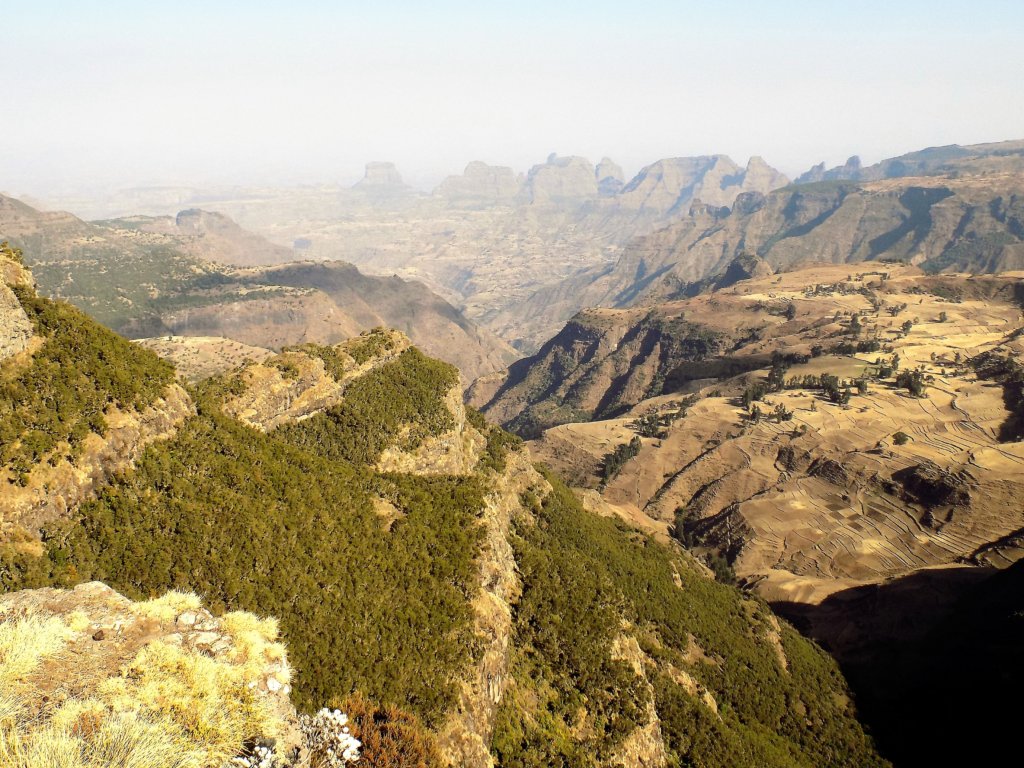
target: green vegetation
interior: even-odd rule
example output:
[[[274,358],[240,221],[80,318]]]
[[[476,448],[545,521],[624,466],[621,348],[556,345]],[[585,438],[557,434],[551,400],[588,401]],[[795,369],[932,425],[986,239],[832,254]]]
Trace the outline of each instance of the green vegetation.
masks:
[[[81,507],[76,518],[46,531],[47,553],[39,559],[9,546],[0,549],[0,585],[6,590],[100,579],[132,597],[145,597],[173,587],[200,591],[214,610],[242,609],[279,617],[297,673],[295,701],[308,710],[358,689],[378,702],[399,705],[432,722],[454,701],[457,674],[473,653],[469,598],[477,582],[474,561],[481,533],[475,520],[483,505],[484,483],[476,477],[421,477],[377,474],[345,458],[339,446],[358,446],[347,453],[360,458],[379,445],[377,421],[396,408],[401,420],[421,408],[436,425],[452,369],[412,351],[366,375],[367,383],[350,389],[360,404],[359,420],[334,419],[319,425],[315,434],[326,449],[287,427],[266,435],[222,415],[213,385],[195,394],[199,414],[185,423],[174,439],[149,446],[135,468]],[[374,511],[375,495],[395,505],[404,515],[386,531]]]
[[[594,740],[601,735],[611,744],[619,743],[644,718],[643,707],[648,695],[629,666],[613,659],[612,644],[627,621],[646,655],[659,665],[645,664],[673,766],[869,766],[882,764],[850,711],[841,674],[828,656],[785,625],[780,638],[790,669],[783,672],[771,643],[751,635],[768,632],[770,611],[764,604],[740,597],[736,590],[703,577],[687,559],[618,522],[585,513],[567,488],[549,474],[554,490],[540,508],[536,525],[522,525],[514,542],[523,577],[523,594],[516,611],[517,650],[513,664],[515,687],[503,701],[492,745],[502,767],[595,766],[607,750]],[[685,671],[715,696],[717,715],[667,674],[668,664]],[[714,657],[705,661],[687,660],[693,643]]]
[[[348,369],[346,365],[349,356],[340,351],[334,346],[307,343],[302,345],[283,347],[282,353],[298,352],[321,360],[324,364],[326,372],[337,381],[342,381]]]
[[[909,442],[910,438],[907,434],[901,431],[897,431],[893,436],[893,442],[896,446],[900,446],[904,445]]]
[[[370,360],[394,349],[394,342],[390,335],[380,328],[375,328],[361,334],[355,339],[350,341],[346,346],[346,350],[360,366]]]
[[[414,347],[406,350],[397,358],[354,380],[347,388],[343,402],[308,419],[281,427],[275,432],[294,445],[329,459],[368,464],[375,462],[384,448],[397,443],[402,449],[413,450],[427,437],[451,430],[456,424],[443,399],[458,382],[458,371],[453,366],[427,357]]]
[[[26,260],[41,288],[48,293],[61,295],[104,325],[119,331],[137,328],[152,336],[167,332],[158,319],[160,312],[195,306],[224,298],[217,295],[217,289],[229,281],[226,268],[201,261],[165,244],[148,244],[143,241],[95,242],[87,238],[77,239],[74,247],[54,258],[49,243],[43,241],[28,237],[22,244],[26,252]],[[266,298],[266,294],[254,293],[248,296],[239,296],[239,300]]]
[[[57,449],[75,457],[84,438],[91,432],[101,434],[107,429],[103,411],[109,406],[143,409],[157,399],[174,379],[173,368],[149,351],[133,345],[114,333],[103,328],[69,305],[40,298],[29,289],[20,286],[13,289],[34,326],[34,332],[45,340],[27,367],[17,368],[0,378],[0,465],[8,466],[22,479],[35,463],[46,459]]]
[[[467,422],[485,436],[487,441],[484,451],[478,462],[478,470],[490,470],[500,473],[505,470],[507,457],[510,452],[518,450],[522,445],[522,439],[495,426],[489,424],[480,412],[470,406],[466,406],[466,412]]]
[[[602,464],[602,485],[605,485],[615,478],[627,462],[639,454],[642,447],[642,442],[639,436],[634,436],[628,443],[617,445],[614,450],[604,456]]]
[[[926,390],[925,375],[923,371],[919,370],[900,371],[896,377],[896,386],[899,388],[906,388],[912,397],[923,397]]]
[[[375,746],[366,753],[383,764],[430,765],[435,753],[420,728],[438,726],[457,699],[459,682],[480,650],[472,629],[472,599],[477,595],[487,470],[500,471],[518,442],[469,411],[467,419],[488,438],[480,470],[472,476],[415,476],[377,473],[370,467],[387,444],[411,446],[454,425],[444,401],[457,381],[456,370],[410,349],[351,382],[341,405],[296,424],[261,433],[223,414],[222,399],[235,386],[231,377],[206,383],[192,392],[197,411],[171,439],[149,445],[135,464],[65,520],[44,529],[42,557],[13,542],[0,545],[0,588],[7,590],[101,580],[133,598],[150,597],[170,589],[195,590],[216,613],[239,609],[278,617],[295,671],[293,700],[307,712],[359,693],[371,701],[354,707],[354,722]],[[789,666],[784,670],[768,633],[775,632],[767,607],[707,578],[691,559],[617,522],[585,513],[569,489],[549,473],[552,492],[542,500],[529,492],[511,541],[523,588],[515,607],[510,687],[501,702],[492,746],[503,768],[605,765],[654,708],[661,719],[672,766],[869,766],[881,764],[849,707],[842,676],[826,655],[784,625],[779,640]],[[169,377],[167,366],[81,318],[67,340],[66,368],[87,373],[106,400],[137,393],[149,365]],[[683,671],[714,699],[717,713],[686,687],[672,669]],[[35,317],[61,317],[71,309],[41,301]],[[643,675],[622,654],[639,643]],[[74,401],[81,395],[61,390],[53,396]],[[724,581],[732,577],[725,562],[716,569]],[[379,516],[380,507],[397,508],[398,515]],[[638,437],[624,447],[624,454],[638,450]]]

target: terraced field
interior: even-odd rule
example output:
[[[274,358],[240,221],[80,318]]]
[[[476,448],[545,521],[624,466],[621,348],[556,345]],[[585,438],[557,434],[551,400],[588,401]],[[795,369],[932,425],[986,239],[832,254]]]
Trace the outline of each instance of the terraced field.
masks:
[[[968,563],[1005,566],[1024,556],[1016,534],[1024,528],[1024,442],[1000,442],[1000,429],[1010,416],[1001,383],[979,379],[970,361],[986,351],[1021,359],[1021,276],[927,278],[912,268],[897,267],[866,275],[849,275],[847,267],[816,267],[740,283],[727,290],[659,308],[717,329],[749,323],[752,306],[795,306],[794,319],[769,318],[754,341],[733,351],[734,357],[796,353],[783,375],[787,385],[745,408],[741,395],[767,378],[768,368],[722,380],[691,382],[699,398],[679,415],[683,392],[644,399],[620,419],[556,426],[532,443],[534,451],[581,486],[599,490],[601,500],[624,517],[651,521],[661,528],[686,526],[693,547],[725,556],[739,575],[771,601],[815,602],[848,587],[879,582],[935,566]],[[641,417],[658,415],[661,424],[655,437],[643,437],[640,453],[599,489],[603,457],[632,438]],[[837,377],[839,390],[850,389],[849,402],[830,398],[813,378],[826,374]],[[898,372],[916,371],[925,389],[918,397],[897,383]],[[875,352],[850,352],[840,344],[877,341]],[[786,417],[778,420],[770,416],[778,408]],[[899,369],[886,370],[895,355]]]

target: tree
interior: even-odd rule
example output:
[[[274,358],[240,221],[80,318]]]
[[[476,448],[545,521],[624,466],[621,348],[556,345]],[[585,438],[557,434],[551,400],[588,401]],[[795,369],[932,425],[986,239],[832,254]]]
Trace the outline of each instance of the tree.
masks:
[[[785,386],[785,374],[788,367],[780,360],[773,363],[768,375],[767,383],[768,391],[775,392],[783,390]]]
[[[900,446],[905,445],[910,439],[908,435],[901,431],[897,431],[893,436],[893,441],[895,445]]]
[[[785,312],[785,316],[787,320],[791,321],[795,319],[797,311],[794,303],[789,303],[786,308]]]
[[[772,413],[773,418],[779,423],[790,420],[793,416],[793,412],[786,409],[782,403],[778,403]]]
[[[939,313],[938,322],[943,323],[947,322],[948,317],[946,312],[944,311],[943,311]]]
[[[925,393],[926,387],[924,373],[920,370],[902,371],[897,375],[896,382],[897,387],[906,388],[912,397],[922,397]]]

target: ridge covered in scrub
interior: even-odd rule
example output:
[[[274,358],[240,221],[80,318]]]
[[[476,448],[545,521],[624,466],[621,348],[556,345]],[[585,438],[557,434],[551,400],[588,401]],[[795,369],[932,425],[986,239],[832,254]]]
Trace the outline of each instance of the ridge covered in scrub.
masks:
[[[174,590],[197,592],[215,617],[240,610],[277,618],[289,659],[292,702],[305,713],[365,696],[362,711],[405,710],[409,715],[380,715],[418,744],[425,739],[421,763],[377,762],[382,765],[548,766],[731,764],[741,766],[882,765],[856,716],[842,676],[828,656],[772,616],[764,604],[714,582],[690,556],[613,520],[593,516],[555,476],[537,471],[519,442],[462,408],[456,370],[423,355],[398,334],[379,331],[333,347],[300,347],[192,387],[172,429],[153,436],[127,464],[94,479],[88,494],[71,494],[61,512],[5,531],[0,548],[0,586],[15,597],[25,590],[102,580],[134,600]],[[131,356],[111,351],[110,362],[147,381],[164,368],[150,353],[131,347]],[[82,314],[63,305],[59,310],[87,341],[106,333]],[[2,377],[31,365],[41,346],[2,361]],[[42,403],[67,397],[43,379],[37,384]],[[110,406],[118,397],[99,375],[93,381]],[[252,754],[254,743],[236,739],[236,755]],[[30,487],[45,467],[33,466],[28,469]],[[90,349],[92,342],[71,347],[71,358]],[[103,440],[114,427],[97,425]],[[7,488],[17,482],[5,465]]]

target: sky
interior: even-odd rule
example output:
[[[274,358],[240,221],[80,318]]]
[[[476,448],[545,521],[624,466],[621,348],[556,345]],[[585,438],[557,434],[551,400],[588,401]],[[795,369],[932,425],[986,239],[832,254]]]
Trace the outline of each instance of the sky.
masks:
[[[858,153],[867,163],[928,146],[1024,138],[1024,6],[1020,0],[844,2],[635,1],[401,2],[217,2],[0,0],[0,189],[12,194],[147,185],[346,183],[357,181],[367,160],[393,160],[407,180],[426,189],[475,158],[524,170],[553,153],[613,158],[631,174],[660,157],[723,153],[742,163],[756,153],[791,176],[822,160],[833,166]]]

